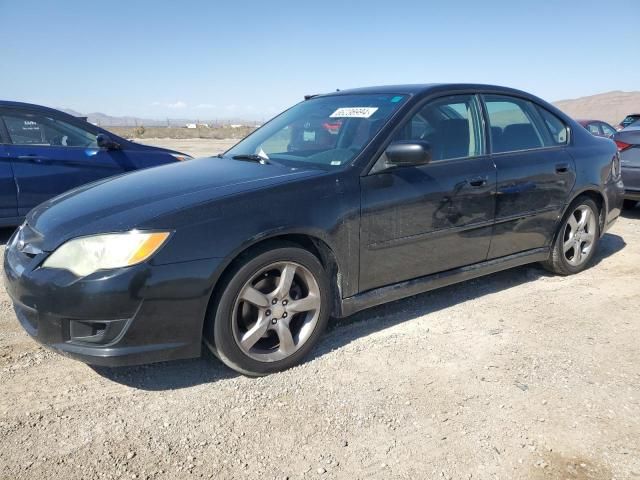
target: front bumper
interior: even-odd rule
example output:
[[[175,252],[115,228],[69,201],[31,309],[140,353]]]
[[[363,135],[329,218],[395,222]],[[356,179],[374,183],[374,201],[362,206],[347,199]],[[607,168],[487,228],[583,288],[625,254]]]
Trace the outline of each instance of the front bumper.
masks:
[[[32,255],[22,253],[11,240],[7,245],[4,261],[5,287],[13,302],[17,317],[23,327],[35,340],[61,353],[90,364],[108,366],[120,366],[196,357],[200,355],[203,324],[212,283],[212,272],[216,271],[220,260],[212,259],[163,265],[142,264],[131,267],[97,272],[81,279],[66,270],[39,268],[48,253]]]

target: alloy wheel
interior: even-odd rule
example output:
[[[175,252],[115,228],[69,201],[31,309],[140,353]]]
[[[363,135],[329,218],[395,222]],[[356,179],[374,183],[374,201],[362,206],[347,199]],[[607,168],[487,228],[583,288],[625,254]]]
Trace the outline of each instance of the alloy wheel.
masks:
[[[234,305],[232,317],[234,340],[245,355],[262,362],[274,362],[288,357],[300,349],[313,333],[319,318],[321,302],[320,289],[317,281],[308,269],[301,265],[293,262],[278,262],[267,266],[256,272],[242,287]]]
[[[581,266],[588,258],[594,244],[597,227],[595,214],[589,206],[584,204],[578,206],[568,218],[565,226],[563,240],[563,250],[566,261],[573,266]]]

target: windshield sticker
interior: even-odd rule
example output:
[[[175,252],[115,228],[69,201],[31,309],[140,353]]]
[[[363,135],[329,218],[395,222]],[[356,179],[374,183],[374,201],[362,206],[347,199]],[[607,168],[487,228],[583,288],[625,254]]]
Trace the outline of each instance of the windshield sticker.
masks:
[[[379,109],[376,107],[344,107],[338,109],[329,116],[332,118],[369,118]]]
[[[338,160],[335,160],[331,161],[331,163],[332,166],[341,165],[342,162]]]
[[[400,96],[394,96],[391,100],[392,103],[396,103],[400,101],[404,97]]]

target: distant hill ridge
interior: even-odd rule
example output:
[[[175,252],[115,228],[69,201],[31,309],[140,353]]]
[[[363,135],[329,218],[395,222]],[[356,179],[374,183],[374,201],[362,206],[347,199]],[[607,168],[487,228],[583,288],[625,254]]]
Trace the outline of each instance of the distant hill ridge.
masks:
[[[574,118],[588,118],[604,120],[614,125],[618,123],[627,115],[631,113],[640,113],[640,91],[625,92],[621,91],[613,91],[594,95],[552,102],[556,106]],[[175,119],[163,120],[143,118],[130,116],[116,117],[97,112],[82,114],[70,109],[61,109],[74,116],[87,116],[89,121],[100,126],[138,126],[142,125],[150,127],[157,126],[167,126],[168,122],[173,126],[181,126],[187,123],[192,123],[196,119]],[[253,123],[237,119],[233,120],[225,119],[223,123]]]
[[[640,91],[624,92],[626,91],[612,91],[604,93],[572,99],[570,99],[553,102],[555,106],[574,118],[593,119],[597,119],[606,121],[614,125],[619,123],[626,116],[631,113],[640,113]]]
[[[178,118],[164,119],[165,120],[144,118],[131,116],[112,116],[99,112],[95,112],[84,114],[68,108],[60,108],[58,109],[73,116],[82,117],[87,117],[89,122],[104,127],[118,126],[121,127],[134,127],[139,126],[152,127],[183,126],[188,123],[201,122],[210,124],[216,122],[209,119]],[[216,121],[221,124],[254,124],[256,121],[249,121],[245,119],[229,119],[225,118]]]

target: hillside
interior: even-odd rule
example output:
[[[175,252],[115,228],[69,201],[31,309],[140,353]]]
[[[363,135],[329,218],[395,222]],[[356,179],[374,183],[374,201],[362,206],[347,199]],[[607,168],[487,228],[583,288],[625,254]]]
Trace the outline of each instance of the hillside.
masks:
[[[640,91],[629,92],[617,91],[613,91],[605,93],[554,102],[555,107],[556,106],[574,118],[581,118],[598,119],[606,121],[614,125],[618,124],[625,116],[631,113],[640,113]]]
[[[556,106],[574,118],[590,118],[604,120],[616,126],[628,113],[640,113],[640,91],[627,92],[621,91],[612,91],[604,93],[572,99],[562,100],[553,102]],[[129,116],[123,117],[116,117],[97,112],[84,114],[68,109],[61,109],[75,116],[87,116],[90,122],[103,126],[133,127],[143,125],[147,127],[182,126],[186,123],[194,122],[194,119],[152,119]],[[252,124],[246,120],[226,119],[222,122],[206,121],[210,123],[235,123]]]

